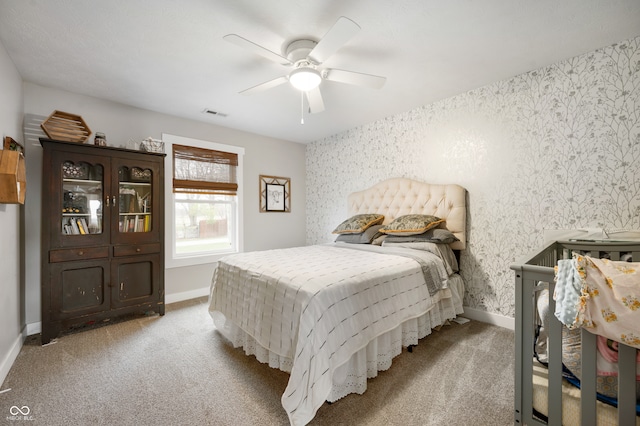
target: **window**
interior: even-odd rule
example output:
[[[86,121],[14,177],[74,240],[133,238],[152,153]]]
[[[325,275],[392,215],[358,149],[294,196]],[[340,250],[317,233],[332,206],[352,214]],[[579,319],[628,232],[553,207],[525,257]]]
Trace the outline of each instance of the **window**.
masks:
[[[242,157],[244,152],[242,148],[164,134],[163,138],[167,155],[165,168],[168,197],[166,212],[167,231],[166,235],[167,267],[184,266],[215,261],[218,257],[241,250],[241,195]]]

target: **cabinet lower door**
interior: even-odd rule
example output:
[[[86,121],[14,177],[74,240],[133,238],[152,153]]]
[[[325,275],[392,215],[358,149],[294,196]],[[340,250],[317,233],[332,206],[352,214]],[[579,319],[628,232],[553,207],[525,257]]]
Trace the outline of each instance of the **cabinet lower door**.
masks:
[[[90,315],[96,313],[109,310],[110,304],[108,288],[109,284],[110,264],[109,259],[97,260],[53,263],[50,267],[51,274],[50,289],[50,314],[52,320],[62,320]]]
[[[163,277],[160,276],[160,254],[152,254],[118,258],[112,259],[112,278],[113,282],[112,293],[112,304],[113,308],[117,308],[154,303],[159,303],[162,299],[160,281]]]

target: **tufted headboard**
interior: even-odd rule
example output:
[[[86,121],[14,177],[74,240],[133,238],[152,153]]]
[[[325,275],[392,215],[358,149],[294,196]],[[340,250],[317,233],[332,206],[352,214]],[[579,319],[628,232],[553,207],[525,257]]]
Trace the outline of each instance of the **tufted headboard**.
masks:
[[[400,216],[408,214],[426,214],[433,215],[446,220],[446,228],[461,240],[451,244],[451,248],[459,250],[466,248],[466,192],[464,188],[455,184],[442,185],[425,183],[406,178],[391,178],[364,190],[352,193],[348,197],[348,211],[349,215],[368,213],[379,213],[385,216],[384,225]]]

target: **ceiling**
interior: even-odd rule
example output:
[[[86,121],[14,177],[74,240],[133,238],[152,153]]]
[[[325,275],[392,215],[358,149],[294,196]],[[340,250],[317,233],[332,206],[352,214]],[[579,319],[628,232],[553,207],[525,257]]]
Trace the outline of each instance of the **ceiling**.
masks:
[[[267,0],[90,0],[0,0],[0,40],[25,81],[164,113],[300,143],[313,141],[442,99],[640,35],[640,1],[636,0],[394,0]],[[362,29],[322,65],[388,77],[384,86],[378,90],[325,81],[321,85],[326,111],[305,116],[301,125],[301,94],[287,83],[260,93],[244,95],[237,92],[288,73],[289,69],[224,40],[223,35],[235,33],[280,54],[289,41],[299,38],[321,39],[341,15],[350,18]],[[206,108],[223,114],[214,115],[203,113]]]

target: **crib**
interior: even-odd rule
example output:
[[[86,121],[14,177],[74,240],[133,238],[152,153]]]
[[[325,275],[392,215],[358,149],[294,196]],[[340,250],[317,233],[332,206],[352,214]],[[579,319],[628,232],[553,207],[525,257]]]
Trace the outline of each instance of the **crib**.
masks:
[[[536,310],[537,295],[548,286],[549,294],[554,294],[554,267],[559,259],[571,258],[573,252],[587,253],[592,257],[601,257],[606,254],[612,260],[620,260],[621,256],[631,254],[634,262],[640,261],[640,241],[629,242],[568,240],[546,243],[541,250],[510,266],[515,272],[515,413],[514,424],[539,425],[551,425],[572,424],[568,411],[574,405],[577,412],[574,416],[580,425],[614,424],[623,425],[640,425],[640,418],[636,414],[636,349],[619,343],[618,364],[619,370],[617,408],[602,403],[596,399],[596,336],[584,329],[580,329],[582,345],[581,366],[581,385],[573,404],[569,404],[569,398],[562,372],[562,335],[564,326],[553,314],[556,305],[553,297],[549,297],[548,334],[548,368],[545,372],[546,399],[542,408],[534,406],[534,381],[537,394],[536,401],[540,401],[540,369],[534,358],[534,339],[539,317]]]

